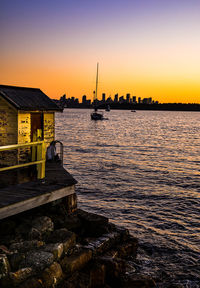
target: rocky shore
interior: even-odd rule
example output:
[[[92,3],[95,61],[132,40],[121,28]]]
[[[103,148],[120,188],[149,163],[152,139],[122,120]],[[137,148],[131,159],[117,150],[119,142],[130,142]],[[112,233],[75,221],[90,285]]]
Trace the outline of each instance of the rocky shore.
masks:
[[[98,287],[134,287],[142,288],[157,287],[153,279],[140,273],[137,263],[137,256],[138,240],[129,234],[129,230],[113,224],[105,217],[87,212],[80,209],[73,209],[70,214],[63,201],[61,202],[53,203],[1,220],[0,225],[0,287],[40,288],[45,287],[75,288]]]

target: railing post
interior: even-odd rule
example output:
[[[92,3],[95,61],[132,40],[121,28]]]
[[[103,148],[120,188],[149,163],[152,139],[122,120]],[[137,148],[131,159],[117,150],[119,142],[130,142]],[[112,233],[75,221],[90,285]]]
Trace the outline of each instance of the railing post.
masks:
[[[43,179],[45,176],[45,169],[46,147],[44,140],[40,145],[37,146],[37,161],[43,160],[42,161],[42,163],[38,164],[37,165],[38,179]]]
[[[41,150],[42,154],[41,154],[43,162],[41,164],[41,178],[42,180],[45,176],[45,170],[46,156],[46,145],[44,141],[43,142],[41,146],[42,152]]]
[[[41,150],[41,145],[42,144],[36,146],[37,155],[36,158],[36,161],[40,161],[42,157],[42,152],[41,154],[42,150],[41,152],[42,148]],[[40,179],[41,179],[41,164],[37,164],[37,178]]]

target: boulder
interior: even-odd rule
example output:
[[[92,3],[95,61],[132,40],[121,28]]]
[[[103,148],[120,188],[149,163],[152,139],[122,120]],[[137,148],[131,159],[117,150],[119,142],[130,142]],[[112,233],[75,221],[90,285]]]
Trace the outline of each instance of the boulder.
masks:
[[[112,230],[120,234],[121,239],[119,240],[122,241],[127,241],[129,239],[130,233],[129,235],[129,230],[121,226],[112,224]]]
[[[81,221],[77,215],[77,214],[76,215],[75,213],[71,215],[67,215],[64,220],[63,227],[64,227],[71,231],[79,234],[82,229]]]
[[[44,286],[42,285],[42,281],[43,280],[39,279],[33,277],[28,279],[18,286],[20,288],[43,288]]]
[[[14,271],[18,270],[22,261],[25,261],[25,253],[14,253],[8,256],[8,257],[12,272],[13,271]]]
[[[63,279],[63,274],[62,269],[59,263],[55,262],[50,266],[51,267],[46,268],[42,274],[42,279],[43,285],[45,288],[49,288],[54,287]]]
[[[59,259],[60,259],[62,255],[64,250],[63,245],[63,243],[54,243],[50,244],[47,244],[44,248],[43,250],[51,253],[54,255],[54,259],[58,260]]]
[[[90,237],[87,242],[88,242],[84,247],[93,251],[93,255],[98,255],[103,253],[110,249],[114,246],[120,242],[120,234],[116,232],[112,232],[112,233],[105,234],[100,237],[94,239],[90,239]]]
[[[10,245],[10,249],[11,251],[24,252],[38,248],[44,245],[44,242],[42,241],[35,240],[31,240],[29,241],[24,241],[16,243],[14,243]]]
[[[138,239],[133,237],[129,237],[129,238],[128,242],[122,243],[122,244],[117,246],[117,253],[119,258],[126,258],[132,256],[130,257],[136,258],[138,246]]]
[[[63,243],[63,249],[65,253],[67,253],[69,249],[76,245],[76,237],[75,233],[69,231],[65,228],[63,228],[61,229],[55,230],[50,236],[48,239],[48,242],[56,243],[61,242],[59,243]]]
[[[14,272],[10,272],[9,276],[12,282],[13,286],[15,286],[26,280],[28,278],[33,275],[33,271],[32,268],[28,267],[27,268],[23,268],[18,270],[19,271]]]
[[[90,286],[91,288],[96,287],[104,287],[105,283],[105,266],[104,264],[96,263],[92,263],[92,266],[90,270]]]
[[[42,236],[48,236],[54,229],[54,225],[50,217],[44,216],[39,217],[35,218],[32,222],[32,227],[41,233]]]
[[[67,288],[90,288],[90,282],[89,275],[78,271],[76,271],[68,278],[62,283],[62,287]],[[103,287],[98,287],[101,288]]]
[[[81,221],[81,222],[84,227],[85,232],[87,236],[96,237],[108,232],[108,218],[103,216],[92,213],[87,212],[80,209],[77,210],[77,215]]]
[[[75,254],[74,254],[68,257],[69,256],[65,256],[61,261],[61,264],[62,268],[65,273],[70,274],[76,271],[81,269],[82,268],[91,260],[92,256],[92,251],[88,249],[84,249]]]
[[[24,261],[21,262],[20,267],[21,268],[26,267],[30,267],[37,272],[39,272],[41,271],[52,264],[54,260],[54,258],[53,254],[45,251],[32,251],[28,253],[27,253],[25,257]]]
[[[107,256],[103,256],[97,258],[98,263],[100,263],[104,265],[106,270],[106,282],[112,286],[116,287],[120,287],[118,286],[120,279],[120,278],[125,272],[125,261],[119,258],[112,259],[114,258]]]
[[[40,231],[33,227],[32,226],[29,230],[28,235],[28,239],[33,240],[42,240],[42,233]]]
[[[10,266],[7,256],[4,254],[0,254],[0,279],[1,279],[8,276],[8,275],[10,271]]]

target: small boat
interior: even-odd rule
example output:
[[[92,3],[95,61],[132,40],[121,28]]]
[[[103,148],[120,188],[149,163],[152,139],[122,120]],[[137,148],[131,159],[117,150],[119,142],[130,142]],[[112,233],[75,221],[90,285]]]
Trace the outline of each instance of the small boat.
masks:
[[[136,110],[131,110],[131,112],[136,112]]]
[[[95,112],[91,113],[91,120],[103,120],[104,118],[103,119],[103,114]]]
[[[96,90],[92,93],[94,93],[94,101],[93,99],[94,107],[94,112],[91,113],[91,120],[104,120],[103,113],[99,113],[98,111],[97,104],[97,96],[98,80],[98,68],[99,64],[97,62],[97,67],[96,82]]]

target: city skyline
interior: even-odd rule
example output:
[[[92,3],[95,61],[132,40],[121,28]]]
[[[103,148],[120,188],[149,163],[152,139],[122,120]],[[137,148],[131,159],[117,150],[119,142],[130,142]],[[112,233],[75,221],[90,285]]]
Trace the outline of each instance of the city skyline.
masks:
[[[1,62],[0,73],[0,84],[41,88],[49,97],[59,99],[60,95],[65,94],[76,97],[80,100],[83,94],[92,99],[95,87],[96,63],[100,63],[98,95],[100,95],[105,91],[107,95],[124,94],[128,91],[142,98],[154,98],[161,103],[177,102],[188,103],[200,103],[200,59],[199,55],[200,45],[199,31],[200,27],[200,20],[199,16],[200,2],[196,0],[178,0],[174,1],[142,0],[93,1],[87,0],[83,2],[79,0],[71,1],[64,0],[52,1],[43,0],[27,1],[23,0],[13,1],[0,0],[0,27],[1,37],[0,58]]]
[[[158,104],[159,102],[151,97],[139,97],[129,94],[131,93],[126,93],[126,95],[123,95],[119,96],[117,92],[112,98],[110,94],[107,98],[106,95],[106,93],[102,93],[101,98],[100,96],[97,100],[98,103],[108,103],[106,104],[115,103],[121,103],[140,104]],[[59,99],[55,99],[53,100],[58,100],[62,103],[63,102],[70,101],[78,104],[78,103],[90,105],[95,101],[93,96],[93,99],[87,98],[87,95],[83,95],[81,99],[79,99],[73,96],[71,97],[67,97],[65,93],[63,96],[62,95]]]

